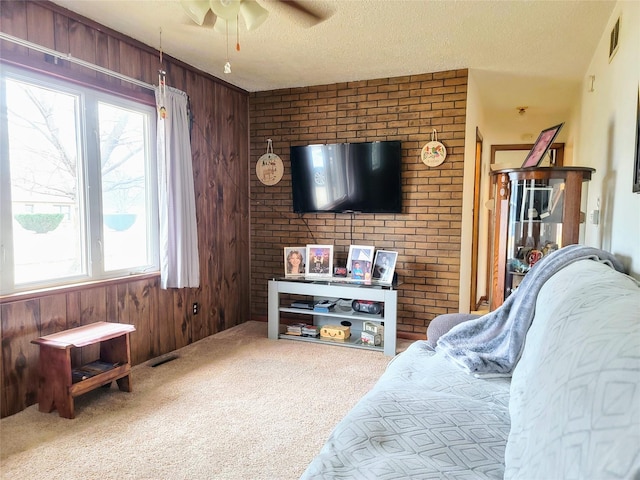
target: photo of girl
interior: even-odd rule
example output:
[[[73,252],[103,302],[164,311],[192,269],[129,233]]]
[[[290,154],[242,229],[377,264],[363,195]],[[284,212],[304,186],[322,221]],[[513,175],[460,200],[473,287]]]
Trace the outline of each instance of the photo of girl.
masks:
[[[285,276],[303,276],[305,272],[305,247],[285,247],[284,250]]]

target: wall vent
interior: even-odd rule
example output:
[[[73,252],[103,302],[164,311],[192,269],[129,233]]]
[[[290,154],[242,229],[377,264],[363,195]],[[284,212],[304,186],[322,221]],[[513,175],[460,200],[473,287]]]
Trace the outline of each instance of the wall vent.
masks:
[[[612,30],[610,35],[609,58],[609,63],[615,55],[618,49],[619,45],[620,18],[618,18]]]

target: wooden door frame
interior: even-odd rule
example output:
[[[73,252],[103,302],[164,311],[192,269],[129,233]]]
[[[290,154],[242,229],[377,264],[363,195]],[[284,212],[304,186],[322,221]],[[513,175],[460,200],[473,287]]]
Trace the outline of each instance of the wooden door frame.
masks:
[[[480,209],[482,166],[482,156],[483,138],[477,126],[476,128],[475,157],[474,188],[473,192],[473,215],[472,238],[471,273],[470,298],[470,311],[474,311],[478,310],[479,305],[487,296],[486,291],[478,300],[478,268],[479,246]],[[487,288],[487,283],[484,287]]]

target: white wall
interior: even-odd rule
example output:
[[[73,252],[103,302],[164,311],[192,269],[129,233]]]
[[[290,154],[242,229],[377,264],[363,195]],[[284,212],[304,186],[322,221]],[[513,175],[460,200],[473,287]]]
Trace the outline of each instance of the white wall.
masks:
[[[467,86],[466,123],[465,132],[465,147],[464,166],[462,224],[461,239],[461,254],[459,300],[459,311],[467,314],[470,310],[471,263],[473,224],[473,201],[475,158],[476,126],[482,125],[482,108],[477,83],[470,71]]]
[[[488,211],[485,205],[489,199],[490,146],[499,144],[532,143],[541,130],[557,123],[566,122],[557,140],[565,143],[565,165],[594,167],[596,171],[587,187],[587,198],[583,210],[587,213],[599,207],[601,211],[600,224],[596,226],[587,221],[581,242],[610,251],[620,258],[631,275],[640,280],[640,194],[631,193],[634,166],[637,92],[640,86],[640,1],[618,1],[584,77],[577,102],[571,111],[536,112],[534,107],[522,118],[518,118],[516,111],[493,111],[490,105],[482,105],[474,70],[469,71],[467,106],[460,290],[460,312],[468,312],[471,279],[470,256],[472,228],[473,176],[476,125],[484,138],[483,149],[478,288],[480,293],[491,290],[484,280],[487,269],[491,268],[484,256],[493,231],[488,230]],[[610,33],[617,17],[621,18],[619,49],[610,64],[608,56]],[[589,92],[591,74],[595,76],[594,91]]]
[[[597,209],[601,210],[600,225],[586,224],[584,243],[612,252],[622,261],[633,276],[640,279],[640,194],[632,194],[632,184],[635,152],[637,95],[640,87],[640,1],[619,1],[616,6],[584,78],[579,116],[580,124],[576,132],[576,146],[574,157],[576,164],[595,168],[596,172],[588,185],[587,212]],[[620,20],[619,49],[609,63],[609,35],[618,16]],[[589,91],[591,74],[595,76],[593,92]]]

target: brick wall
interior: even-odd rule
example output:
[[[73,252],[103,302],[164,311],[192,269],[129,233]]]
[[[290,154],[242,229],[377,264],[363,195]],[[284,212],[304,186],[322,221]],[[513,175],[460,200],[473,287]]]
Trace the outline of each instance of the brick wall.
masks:
[[[439,314],[457,312],[458,306],[464,146],[467,85],[467,69],[419,75],[252,93],[250,97],[251,287],[253,317],[265,317],[267,312],[267,280],[284,273],[283,247],[317,243],[334,245],[334,264],[345,264],[350,244],[369,245],[398,252],[396,271],[402,284],[399,288],[398,335],[410,336],[425,333],[429,321]],[[403,214],[293,214],[292,205],[289,146],[317,143],[361,142],[399,139],[402,143]],[[268,139],[272,139],[274,152],[283,160],[285,171],[282,181],[274,186],[264,186],[255,175],[255,163],[266,151]],[[437,138],[447,147],[447,158],[441,166],[429,169],[420,159],[421,147],[431,139],[433,129],[437,129]]]

